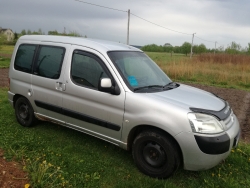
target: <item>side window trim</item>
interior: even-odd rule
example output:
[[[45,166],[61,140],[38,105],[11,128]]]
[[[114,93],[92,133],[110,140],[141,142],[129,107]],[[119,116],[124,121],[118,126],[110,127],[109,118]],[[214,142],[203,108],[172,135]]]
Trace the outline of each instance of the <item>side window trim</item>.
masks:
[[[38,55],[38,50],[40,45],[36,45],[36,47],[35,52],[33,57],[31,70],[31,74],[34,74],[34,70],[35,66],[36,58]]]

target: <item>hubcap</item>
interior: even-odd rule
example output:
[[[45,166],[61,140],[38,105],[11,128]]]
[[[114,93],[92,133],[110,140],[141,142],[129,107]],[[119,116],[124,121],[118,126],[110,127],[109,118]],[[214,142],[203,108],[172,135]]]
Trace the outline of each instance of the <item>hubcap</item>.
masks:
[[[29,114],[28,113],[28,106],[24,104],[22,104],[19,108],[19,112],[20,116],[22,119],[26,119],[27,118]]]
[[[165,164],[166,160],[166,155],[161,146],[156,143],[155,143],[149,142],[151,143],[147,143],[143,150],[143,156],[146,162],[152,166],[155,167],[159,167]]]

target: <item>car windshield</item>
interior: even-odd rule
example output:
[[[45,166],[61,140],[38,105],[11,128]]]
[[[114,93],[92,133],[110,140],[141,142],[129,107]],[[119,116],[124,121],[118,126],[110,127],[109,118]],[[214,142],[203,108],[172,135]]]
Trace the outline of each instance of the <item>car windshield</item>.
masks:
[[[172,82],[168,76],[160,69],[156,63],[151,60],[147,55],[142,52],[119,51],[110,51],[112,52],[108,52],[108,54],[110,58],[113,62],[119,71],[123,78],[125,82],[131,90],[135,91],[148,92],[143,90],[155,90],[162,91],[164,87],[168,85]]]

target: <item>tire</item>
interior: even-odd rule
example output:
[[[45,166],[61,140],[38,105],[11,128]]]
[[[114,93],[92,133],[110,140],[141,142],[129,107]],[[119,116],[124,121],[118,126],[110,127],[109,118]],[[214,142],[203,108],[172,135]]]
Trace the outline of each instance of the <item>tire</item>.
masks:
[[[132,150],[133,157],[136,164],[139,170],[143,173],[147,175],[155,178],[164,179],[170,176],[176,171],[180,164],[180,157],[178,147],[176,143],[172,139],[168,137],[160,131],[152,130],[146,130],[148,131],[141,132],[135,139],[133,143]]]
[[[19,97],[15,103],[15,112],[16,118],[19,124],[20,124],[25,127],[29,127],[34,126],[37,122],[37,120],[35,116],[34,115],[34,111],[32,107],[27,99],[23,97]]]

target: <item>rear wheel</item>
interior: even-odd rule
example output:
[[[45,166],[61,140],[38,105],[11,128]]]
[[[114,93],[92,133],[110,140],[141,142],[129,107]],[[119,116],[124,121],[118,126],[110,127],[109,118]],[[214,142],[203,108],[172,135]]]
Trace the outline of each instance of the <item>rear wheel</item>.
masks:
[[[180,157],[178,152],[178,148],[175,142],[170,138],[166,135],[159,131],[153,131],[149,130],[141,133],[136,137],[133,143],[132,151],[134,160],[139,170],[145,174],[157,178],[167,178],[173,174],[176,170],[180,164]]]
[[[32,107],[27,99],[23,97],[19,97],[15,103],[15,112],[16,118],[19,123],[20,124],[25,127],[29,127],[35,125],[35,124],[37,121],[36,117],[34,116],[34,112]]]

